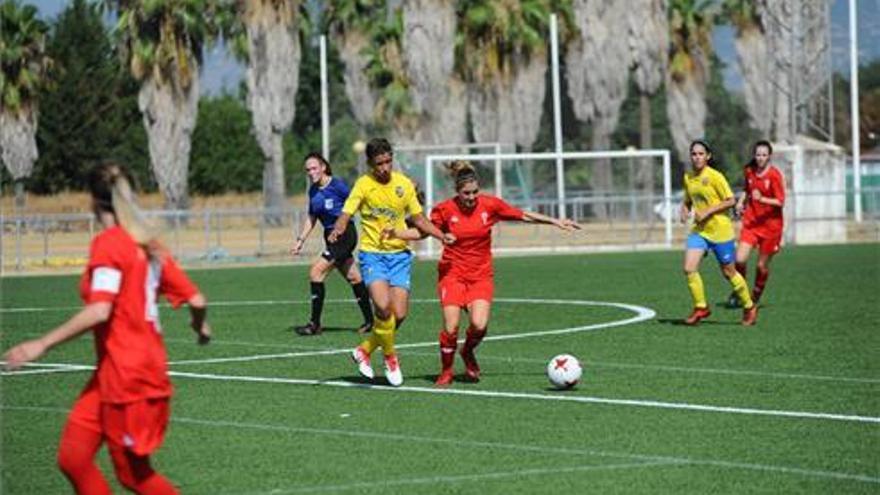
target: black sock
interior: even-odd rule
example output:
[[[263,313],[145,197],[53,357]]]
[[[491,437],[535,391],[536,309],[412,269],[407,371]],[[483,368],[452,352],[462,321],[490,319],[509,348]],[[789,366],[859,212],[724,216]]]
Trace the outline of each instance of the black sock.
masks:
[[[320,326],[322,312],[325,295],[325,287],[323,282],[310,282],[311,300],[311,308],[312,312],[311,317],[311,322],[318,326]]]
[[[356,284],[352,284],[353,293],[363,315],[364,321],[366,323],[373,323],[373,316],[370,298],[368,290],[363,281]]]

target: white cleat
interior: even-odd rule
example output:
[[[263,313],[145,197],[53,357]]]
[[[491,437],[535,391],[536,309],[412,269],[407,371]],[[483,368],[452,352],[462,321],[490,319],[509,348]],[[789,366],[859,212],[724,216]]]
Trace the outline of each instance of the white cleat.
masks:
[[[365,352],[359,345],[352,351],[351,358],[358,366],[358,372],[364,377],[372,380],[374,377],[374,372],[370,363],[370,355]]]
[[[385,375],[390,385],[397,387],[401,386],[403,382],[403,377],[396,354],[385,357]]]

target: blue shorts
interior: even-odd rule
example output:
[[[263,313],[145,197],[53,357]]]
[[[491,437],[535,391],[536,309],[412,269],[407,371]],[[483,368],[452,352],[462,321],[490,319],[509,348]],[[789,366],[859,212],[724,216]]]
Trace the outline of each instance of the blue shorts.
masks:
[[[361,251],[358,255],[358,259],[364,282],[368,286],[376,281],[386,281],[391,286],[410,290],[412,261],[414,256],[410,251],[404,251],[393,253],[387,253],[365,252]]]
[[[687,249],[699,249],[705,251],[712,251],[720,264],[725,265],[735,262],[735,243],[732,239],[728,241],[719,243],[715,243],[696,233],[691,233],[687,238],[686,245]]]

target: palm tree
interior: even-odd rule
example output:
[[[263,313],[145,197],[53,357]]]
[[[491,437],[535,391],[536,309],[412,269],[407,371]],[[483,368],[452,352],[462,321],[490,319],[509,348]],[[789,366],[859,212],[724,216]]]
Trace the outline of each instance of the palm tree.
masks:
[[[545,75],[548,67],[547,40],[549,33],[549,16],[555,10],[563,14],[563,22],[570,18],[570,2],[546,0],[459,0],[459,36],[456,42],[456,62],[459,74],[468,85],[469,114],[475,140],[486,142],[497,141],[516,144],[530,150],[539,132],[545,93]]]
[[[40,88],[47,83],[47,72],[52,62],[45,54],[45,43],[48,26],[37,18],[37,9],[32,5],[20,6],[16,0],[5,0],[0,6],[0,63],[2,67],[0,74],[0,155],[15,183],[16,205],[19,209],[24,206],[24,181],[31,173],[38,154],[36,135],[38,119],[38,95]]]
[[[296,0],[239,0],[239,13],[246,32],[246,38],[248,67],[246,73],[247,93],[247,104],[251,112],[256,137],[265,159],[263,187],[265,209],[277,211],[284,206],[286,191],[282,139],[294,120],[296,95],[298,88],[301,51],[299,32],[300,22],[300,2]]]
[[[566,54],[566,73],[569,94],[572,98],[574,114],[580,120],[592,123],[592,150],[606,150],[610,148],[610,140],[619,120],[621,105],[626,97],[631,63],[631,55],[628,37],[628,17],[631,6],[624,2],[598,2],[594,0],[575,0],[573,7],[576,24],[582,27],[580,38],[572,42]],[[590,184],[594,192],[600,195],[610,192],[612,188],[612,175],[610,159],[597,160],[590,176]],[[608,214],[606,204],[599,202],[593,210],[598,218],[606,218]]]
[[[738,63],[744,82],[744,93],[746,105],[750,118],[751,127],[760,131],[763,136],[769,136],[772,124],[772,114],[773,106],[769,104],[771,92],[770,62],[762,13],[757,0],[725,0],[722,6],[724,17],[731,22],[736,29],[735,46]]]
[[[670,37],[669,68],[666,81],[667,99],[667,111],[673,143],[680,159],[685,160],[688,155],[688,147],[691,140],[703,137],[705,133],[705,120],[707,112],[706,95],[706,87],[709,79],[710,57],[712,51],[711,38],[714,13],[711,0],[672,0],[670,4]]]
[[[374,124],[374,114],[379,96],[377,90],[371,86],[367,71],[367,67],[370,60],[367,53],[371,43],[373,27],[385,23],[384,0],[339,0],[328,3],[329,32],[337,47],[345,68],[344,74],[345,90],[356,120],[364,129]]]
[[[148,137],[151,163],[159,187],[165,198],[166,209],[186,209],[189,203],[187,184],[192,133],[195,128],[199,95],[199,72],[202,61],[204,44],[212,39],[217,33],[216,17],[219,7],[215,0],[115,0],[119,13],[115,30],[123,49],[123,54],[132,74],[141,84],[138,102]]]
[[[667,0],[632,0],[628,10],[628,21],[630,29],[630,42],[632,49],[633,77],[639,92],[640,126],[640,149],[652,149],[652,124],[650,99],[662,86],[668,66],[667,49],[669,42],[668,9]],[[648,195],[653,194],[656,168],[651,159],[644,159],[638,169],[635,177],[636,187]]]

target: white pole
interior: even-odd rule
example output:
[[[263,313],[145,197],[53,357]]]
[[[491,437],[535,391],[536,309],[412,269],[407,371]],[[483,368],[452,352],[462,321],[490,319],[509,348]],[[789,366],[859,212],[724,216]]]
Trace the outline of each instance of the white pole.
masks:
[[[556,14],[551,14],[550,21],[552,76],[553,106],[554,110],[554,131],[555,141],[556,163],[557,194],[558,206],[558,218],[565,218],[565,200],[564,171],[562,155],[563,150],[562,135],[561,108],[559,64],[558,33]]]
[[[434,204],[434,192],[433,165],[434,161],[430,156],[426,160],[426,166],[425,203],[424,207],[427,216]],[[428,237],[426,241],[426,254],[430,257],[433,253],[433,237]]]
[[[501,159],[496,159],[494,163],[495,196],[499,198],[503,198],[503,179],[501,163]],[[501,143],[495,143],[495,151],[496,155],[501,153]]]
[[[663,170],[664,186],[663,184],[664,192],[665,230],[665,240],[667,249],[672,247],[672,225],[673,211],[671,185],[671,157],[669,151],[665,150],[663,157]]]
[[[330,160],[329,125],[328,83],[327,70],[326,35],[321,35],[320,40],[320,71],[321,93],[322,140],[322,154],[328,160]]]
[[[857,18],[856,0],[849,0],[850,45],[851,113],[853,175],[854,193],[854,210],[856,223],[862,223],[861,175],[860,153],[859,112],[858,65]]]

